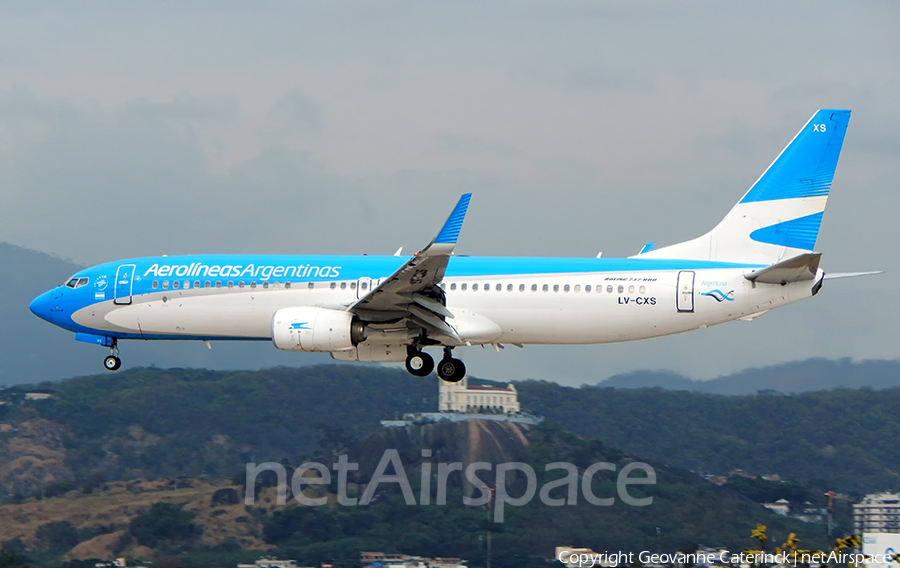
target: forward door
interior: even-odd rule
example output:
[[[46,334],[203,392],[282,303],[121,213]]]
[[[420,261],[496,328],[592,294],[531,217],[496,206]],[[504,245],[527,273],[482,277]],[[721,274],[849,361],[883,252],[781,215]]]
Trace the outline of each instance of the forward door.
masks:
[[[135,265],[130,264],[128,265],[121,265],[117,270],[115,282],[115,294],[114,303],[120,305],[127,305],[132,303],[132,298],[133,282],[135,269]]]

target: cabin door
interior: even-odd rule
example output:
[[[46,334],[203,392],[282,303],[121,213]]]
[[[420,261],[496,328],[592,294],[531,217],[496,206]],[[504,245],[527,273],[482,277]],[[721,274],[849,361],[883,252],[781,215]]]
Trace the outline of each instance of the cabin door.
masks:
[[[361,299],[368,295],[373,285],[372,279],[368,277],[363,277],[358,280],[356,290],[357,288],[357,295],[358,299]]]
[[[127,305],[132,303],[132,294],[135,265],[129,264],[127,265],[121,265],[117,270],[115,282],[115,294],[114,303],[120,305]]]
[[[694,291],[695,271],[679,271],[677,281],[677,295],[676,300],[678,312],[692,313],[694,310]]]

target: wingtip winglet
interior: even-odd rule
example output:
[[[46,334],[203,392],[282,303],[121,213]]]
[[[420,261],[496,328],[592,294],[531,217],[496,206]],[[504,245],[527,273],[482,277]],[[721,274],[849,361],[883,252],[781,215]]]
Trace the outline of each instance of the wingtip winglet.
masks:
[[[466,193],[461,196],[458,202],[437,236],[434,241],[435,244],[454,244],[457,242],[472,194]]]

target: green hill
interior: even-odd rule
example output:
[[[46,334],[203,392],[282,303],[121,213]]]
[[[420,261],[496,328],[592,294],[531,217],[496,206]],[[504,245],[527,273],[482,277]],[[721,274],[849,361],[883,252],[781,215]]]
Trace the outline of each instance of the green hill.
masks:
[[[5,475],[4,466],[25,454],[14,454],[1,442],[12,434],[0,434],[0,486],[11,491],[29,491],[53,481],[68,480],[80,483],[94,476],[109,479],[206,474],[229,477],[248,461],[290,460],[344,444],[377,429],[379,420],[407,412],[435,410],[437,406],[437,378],[418,379],[398,370],[361,366],[335,365],[247,372],[144,368],[44,384],[56,393],[53,398],[0,406],[0,423],[27,423],[20,431],[36,449],[32,454],[42,460],[43,479],[21,474],[18,479]],[[580,435],[604,440],[637,455],[694,471],[723,474],[738,468],[755,474],[776,473],[788,479],[845,492],[864,493],[897,488],[900,457],[892,448],[900,433],[900,389],[827,391],[790,395],[764,394],[727,396],[657,389],[570,388],[547,382],[527,381],[516,384],[524,407]],[[0,392],[0,398],[15,399],[24,389],[12,388]]]
[[[895,442],[900,436],[900,417],[896,412],[900,399],[900,389],[874,391],[870,389],[852,390],[841,389],[792,395],[767,393],[739,396],[727,396],[658,389],[567,388],[553,383],[531,381],[517,384],[523,406],[583,436],[601,437],[631,452],[695,471],[723,474],[738,468],[756,474],[773,473],[791,479],[814,483],[818,487],[859,494],[900,487],[900,455],[895,450]]]

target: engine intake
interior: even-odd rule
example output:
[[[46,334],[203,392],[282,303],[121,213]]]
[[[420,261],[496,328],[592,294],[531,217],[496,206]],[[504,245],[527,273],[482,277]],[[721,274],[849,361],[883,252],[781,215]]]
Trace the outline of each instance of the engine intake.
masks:
[[[366,339],[365,326],[351,312],[315,307],[293,307],[280,309],[274,314],[272,322],[272,337],[274,345],[281,350],[316,352],[330,352],[350,349]]]

